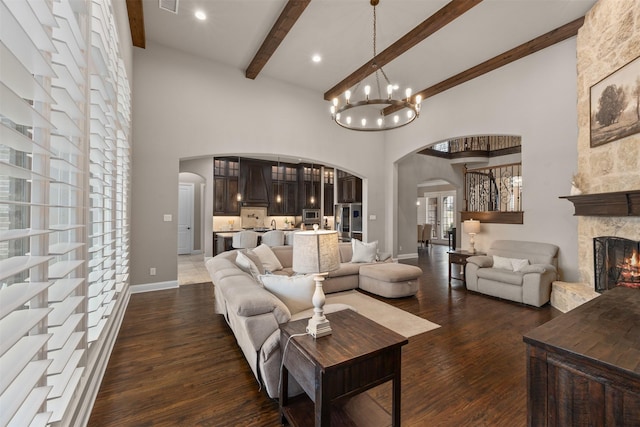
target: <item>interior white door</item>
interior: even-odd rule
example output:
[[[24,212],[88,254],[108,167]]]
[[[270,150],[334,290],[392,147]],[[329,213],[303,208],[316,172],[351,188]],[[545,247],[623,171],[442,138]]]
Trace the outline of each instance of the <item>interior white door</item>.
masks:
[[[179,199],[178,222],[178,253],[179,255],[191,253],[193,248],[193,228],[194,185],[191,183],[179,183]]]

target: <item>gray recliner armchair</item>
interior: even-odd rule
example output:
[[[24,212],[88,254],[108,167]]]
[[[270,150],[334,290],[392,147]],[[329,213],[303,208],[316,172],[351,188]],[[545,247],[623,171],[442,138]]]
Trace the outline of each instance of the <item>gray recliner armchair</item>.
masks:
[[[465,269],[466,287],[470,290],[501,298],[539,307],[547,303],[550,299],[551,287],[552,282],[557,279],[557,264],[558,246],[552,244],[533,242],[509,240],[498,240],[493,242],[486,256],[473,256],[468,258]]]

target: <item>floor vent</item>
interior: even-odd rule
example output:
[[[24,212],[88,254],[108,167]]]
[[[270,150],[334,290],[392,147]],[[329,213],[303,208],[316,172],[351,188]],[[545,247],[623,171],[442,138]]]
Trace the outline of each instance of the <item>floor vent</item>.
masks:
[[[178,12],[178,1],[180,0],[159,0],[159,8],[163,10],[171,12],[177,14]]]

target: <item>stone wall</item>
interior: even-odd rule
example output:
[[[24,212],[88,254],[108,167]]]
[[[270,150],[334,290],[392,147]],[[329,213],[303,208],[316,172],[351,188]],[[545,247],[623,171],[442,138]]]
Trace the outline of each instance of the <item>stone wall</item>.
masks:
[[[640,0],[599,0],[585,17],[585,22],[577,36],[578,110],[578,172],[583,193],[599,193],[640,189],[640,133],[598,147],[590,148],[590,87],[631,61],[640,56]],[[590,217],[580,217],[578,223],[578,255],[581,280],[593,286],[593,237],[602,236],[616,236],[640,240],[640,217],[614,217],[610,218]]]

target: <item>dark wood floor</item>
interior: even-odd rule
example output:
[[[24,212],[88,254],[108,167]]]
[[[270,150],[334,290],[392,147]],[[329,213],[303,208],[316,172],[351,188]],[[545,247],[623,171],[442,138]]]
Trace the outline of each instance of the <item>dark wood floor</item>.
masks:
[[[214,292],[211,285],[189,285],[173,290],[136,294],[132,297],[89,422],[89,426],[278,426],[279,422],[277,402],[270,399],[261,391],[231,333],[221,316],[214,314],[213,305]],[[548,305],[539,309],[468,292],[459,281],[448,287],[446,247],[434,246],[429,251],[421,250],[419,259],[402,262],[419,265],[424,270],[417,297],[386,301],[400,308],[439,324],[441,328],[411,338],[403,350],[402,393],[402,426],[503,426],[514,427],[526,425],[526,379],[524,333],[560,314]],[[389,412],[391,386],[384,384],[367,392]]]

